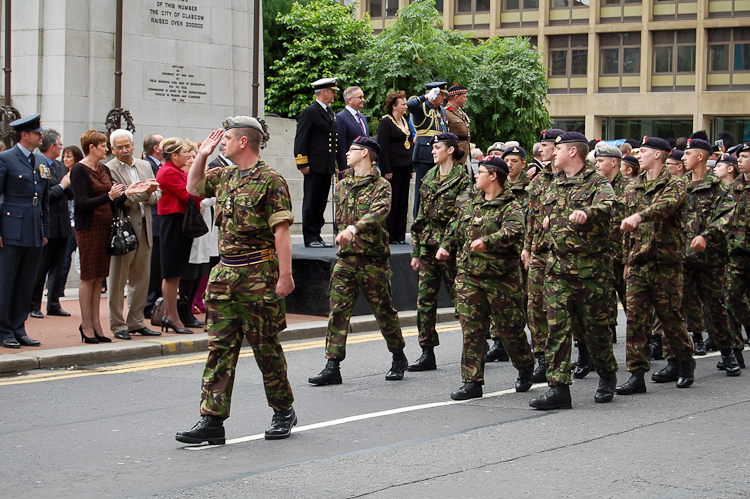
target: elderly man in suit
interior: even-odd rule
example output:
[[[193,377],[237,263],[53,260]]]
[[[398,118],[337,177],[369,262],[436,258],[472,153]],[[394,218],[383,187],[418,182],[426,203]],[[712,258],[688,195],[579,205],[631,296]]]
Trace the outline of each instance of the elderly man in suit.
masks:
[[[60,283],[68,238],[74,234],[70,222],[70,211],[68,205],[68,200],[73,198],[68,170],[62,162],[57,159],[62,152],[63,144],[60,134],[51,128],[42,133],[42,144],[39,148],[49,168],[49,196],[50,206],[49,235],[48,244],[43,247],[41,261],[36,277],[30,308],[30,316],[36,318],[42,318],[41,305],[45,282],[47,282],[47,315],[69,317],[70,313],[63,310],[59,302],[59,296],[61,287]]]
[[[114,158],[106,164],[111,173],[113,182],[126,185],[141,181],[152,183],[146,192],[131,195],[125,203],[125,208],[138,240],[138,248],[124,255],[112,256],[108,283],[110,328],[116,338],[127,340],[131,339],[131,334],[140,334],[144,336],[157,336],[161,334],[146,328],[143,314],[148,293],[149,283],[148,276],[144,270],[150,266],[152,249],[152,222],[151,209],[161,197],[161,192],[155,179],[151,165],[146,161],[133,158],[134,145],[132,133],[122,128],[112,132],[109,139]],[[127,284],[128,292],[127,301],[128,307],[127,322],[123,317],[124,288]]]
[[[50,171],[44,156],[31,152],[42,144],[42,129],[40,123],[40,114],[14,121],[10,124],[17,144],[11,149],[0,153],[0,239],[0,341],[5,348],[19,348],[23,346],[40,346],[40,342],[28,337],[25,330],[25,322],[28,315],[35,280],[42,253],[43,246],[47,244],[49,235],[49,191],[48,182]]]
[[[348,168],[346,157],[346,153],[354,140],[359,137],[370,137],[369,127],[367,118],[359,111],[363,108],[365,100],[361,87],[353,86],[345,89],[343,93],[343,97],[346,103],[346,107],[336,115],[336,119],[338,135],[338,144],[337,161],[340,173]]]
[[[336,116],[330,106],[337,96],[336,78],[323,78],[312,83],[317,99],[299,114],[294,146],[294,153],[297,167],[304,176],[304,189],[302,215],[303,237],[305,246],[315,248],[333,247],[331,243],[324,242],[320,236],[321,230],[325,222],[324,212],[326,207],[331,183],[331,176],[336,172],[337,130]]]
[[[150,276],[147,300],[143,315],[147,318],[151,318],[151,312],[155,302],[161,295],[161,286],[162,280],[160,262],[160,219],[157,212],[157,204],[151,205],[152,225],[152,253],[150,265]],[[160,148],[160,144],[163,138],[160,134],[151,134],[144,139],[143,148],[143,160],[147,161],[151,167],[155,179],[155,177],[163,162],[162,152]]]

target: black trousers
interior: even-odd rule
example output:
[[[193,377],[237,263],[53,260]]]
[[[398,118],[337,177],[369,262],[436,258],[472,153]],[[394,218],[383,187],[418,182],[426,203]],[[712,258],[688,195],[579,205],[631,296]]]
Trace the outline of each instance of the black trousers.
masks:
[[[415,188],[414,199],[413,218],[416,219],[418,215],[419,210],[420,198],[419,194],[422,182],[422,179],[431,168],[436,165],[429,163],[414,162],[413,164],[415,171]]]
[[[155,302],[162,295],[161,290],[162,281],[160,257],[160,237],[154,236],[152,239],[152,247],[150,271],[149,291],[147,298],[146,306],[144,310],[144,315],[149,319]]]
[[[311,171],[308,175],[304,176],[304,191],[302,213],[302,220],[303,238],[306,245],[316,241],[323,241],[320,236],[321,230],[325,223],[325,218],[324,214],[326,207],[331,184],[331,174],[316,173]]]
[[[50,238],[47,245],[43,247],[42,255],[33,290],[30,306],[30,311],[40,310],[43,294],[45,281],[46,279],[48,292],[47,299],[47,312],[60,308],[59,300],[60,292],[60,283],[65,256],[65,252],[68,244],[68,237],[61,238]]]
[[[390,181],[391,184],[392,196],[391,208],[385,224],[387,230],[390,236],[390,242],[405,241],[407,223],[409,191],[411,175],[411,167],[392,168],[393,175]]]
[[[43,247],[34,247],[12,246],[6,244],[0,251],[0,341],[15,337],[17,339],[26,335],[24,324],[28,316],[35,278],[42,254]]]

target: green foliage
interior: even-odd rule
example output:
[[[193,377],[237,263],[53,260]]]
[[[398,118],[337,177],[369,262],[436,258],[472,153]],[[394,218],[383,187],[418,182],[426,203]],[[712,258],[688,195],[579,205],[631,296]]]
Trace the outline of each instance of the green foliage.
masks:
[[[263,0],[262,4],[263,26],[264,70],[266,78],[277,75],[277,71],[270,69],[274,62],[283,58],[285,52],[281,38],[282,34],[286,31],[284,27],[276,18],[289,14],[295,1],[295,0]],[[310,0],[296,0],[297,3],[303,6],[308,4]]]
[[[296,117],[302,109],[311,103],[313,93],[310,84],[320,78],[335,76],[341,77],[343,82],[350,80],[346,72],[341,70],[341,62],[346,54],[358,52],[371,43],[372,31],[368,15],[359,20],[355,19],[353,6],[346,7],[333,0],[312,0],[306,5],[294,4],[289,14],[281,16],[277,20],[284,29],[279,39],[283,42],[284,56],[271,66],[271,70],[276,72],[276,76],[269,76],[265,94],[267,112],[274,112],[287,117]],[[339,102],[334,107],[343,108],[343,104]]]

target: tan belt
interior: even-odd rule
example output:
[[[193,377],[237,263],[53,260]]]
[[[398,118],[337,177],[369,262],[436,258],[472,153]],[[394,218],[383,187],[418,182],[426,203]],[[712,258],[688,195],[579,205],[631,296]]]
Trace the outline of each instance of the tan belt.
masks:
[[[435,130],[417,130],[417,137],[422,137],[426,136],[430,137],[435,136],[440,133],[442,133],[441,131]]]

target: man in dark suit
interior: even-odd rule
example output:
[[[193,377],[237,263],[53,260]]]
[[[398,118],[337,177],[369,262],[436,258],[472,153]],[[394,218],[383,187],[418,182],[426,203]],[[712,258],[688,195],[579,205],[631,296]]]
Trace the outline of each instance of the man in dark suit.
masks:
[[[161,297],[161,287],[162,281],[160,263],[160,217],[158,216],[156,204],[152,204],[150,208],[152,216],[152,247],[150,267],[150,278],[146,306],[143,313],[145,318],[150,318],[153,307],[157,299]],[[153,134],[146,137],[143,144],[143,159],[149,163],[155,177],[163,161],[162,151],[159,145],[164,138],[158,134]]]
[[[64,164],[57,160],[62,151],[63,143],[60,134],[51,128],[42,133],[42,144],[39,148],[49,168],[49,199],[50,203],[49,220],[49,237],[47,245],[43,246],[41,261],[37,273],[30,305],[30,316],[36,318],[44,318],[41,309],[41,304],[45,281],[47,282],[47,315],[70,317],[70,313],[63,310],[59,302],[60,282],[68,239],[73,233],[70,223],[70,212],[68,206],[68,200],[73,198],[68,171]]]
[[[234,163],[223,155],[223,147],[221,144],[218,146],[219,152],[218,156],[211,161],[208,165],[209,169],[217,167],[225,167],[233,165]]]
[[[338,143],[337,162],[340,173],[348,169],[346,158],[346,153],[354,140],[360,136],[369,138],[370,134],[368,120],[360,111],[363,107],[365,101],[364,94],[360,87],[352,86],[344,90],[343,97],[346,103],[346,108],[338,113],[336,117],[338,136]]]
[[[312,83],[317,100],[301,112],[298,121],[294,146],[294,153],[297,167],[304,176],[304,187],[302,217],[303,235],[305,246],[316,248],[332,247],[332,243],[325,243],[319,235],[325,222],[324,215],[331,183],[331,177],[336,171],[337,135],[336,117],[330,105],[336,99],[336,78],[323,78]]]
[[[0,153],[0,230],[0,341],[5,348],[18,348],[22,346],[39,346],[41,342],[28,338],[24,326],[28,313],[35,279],[43,248],[49,238],[49,194],[48,181],[50,174],[45,157],[31,152],[42,144],[42,129],[40,125],[40,114],[30,116],[10,123],[17,145],[11,149]]]

